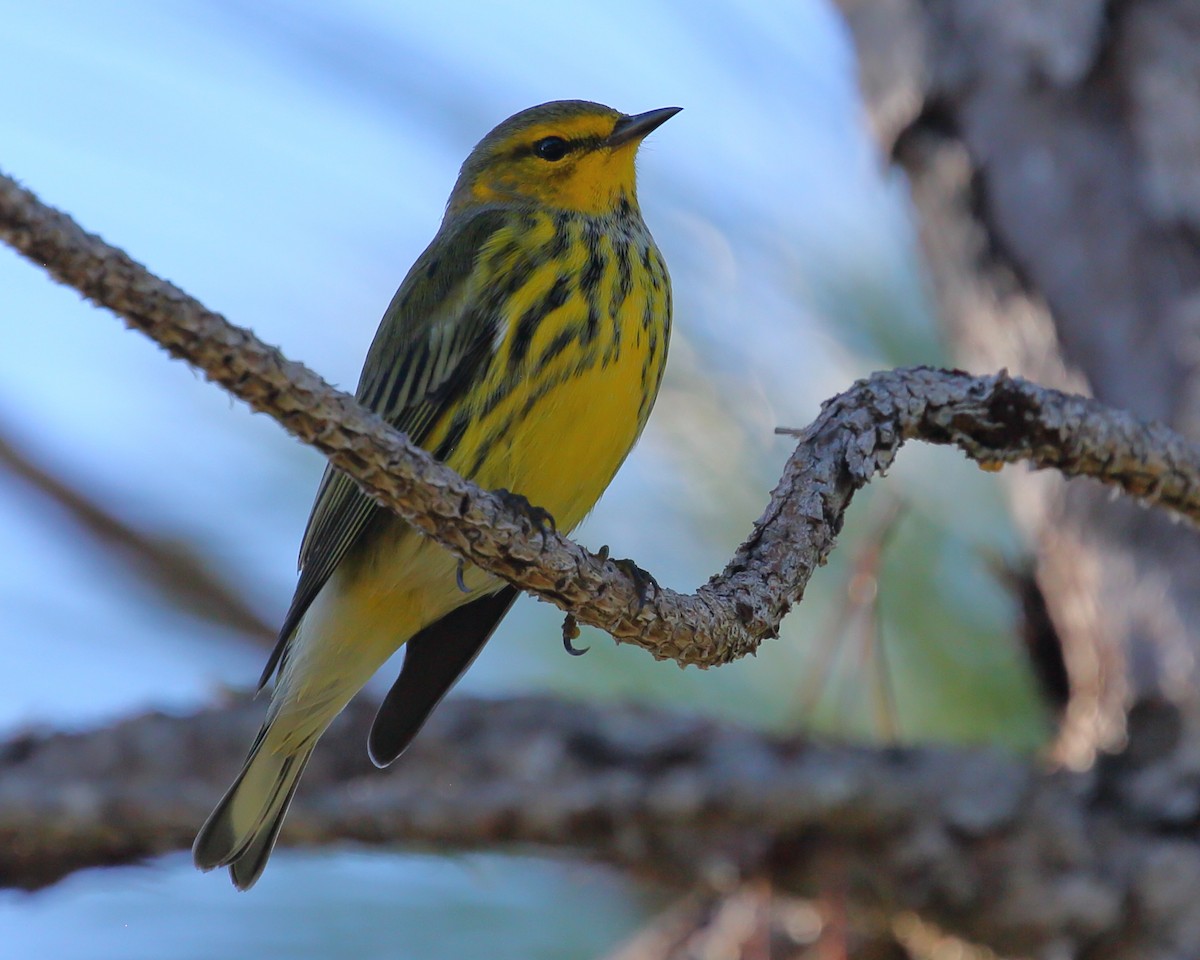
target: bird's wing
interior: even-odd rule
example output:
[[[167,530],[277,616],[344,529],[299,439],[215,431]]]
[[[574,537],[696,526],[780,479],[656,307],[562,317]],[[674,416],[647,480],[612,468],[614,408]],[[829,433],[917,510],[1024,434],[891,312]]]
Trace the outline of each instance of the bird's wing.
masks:
[[[493,352],[502,299],[484,295],[488,282],[485,259],[478,254],[502,241],[512,225],[511,212],[501,208],[485,208],[441,232],[414,264],[389,305],[368,354],[356,395],[359,400],[421,446],[440,416],[460,399]],[[291,637],[310,604],[351,547],[384,511],[344,474],[329,465],[322,477],[300,550],[300,575],[294,597],[260,680],[261,689],[280,664]]]
[[[452,611],[407,640],[401,672],[378,710],[368,740],[369,755],[376,765],[382,767],[392,763],[410,744],[435,708],[475,659],[519,594],[515,587],[505,586],[499,592],[478,598]]]

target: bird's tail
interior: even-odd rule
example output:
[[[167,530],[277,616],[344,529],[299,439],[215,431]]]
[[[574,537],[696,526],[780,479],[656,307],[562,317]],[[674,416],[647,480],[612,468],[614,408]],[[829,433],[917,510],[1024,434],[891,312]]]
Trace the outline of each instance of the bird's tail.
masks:
[[[196,866],[205,871],[228,865],[233,884],[242,891],[253,886],[265,867],[302,774],[317,740],[315,736],[302,743],[300,748],[276,751],[268,744],[269,725],[263,728],[251,749],[240,774],[199,831],[193,846],[193,856]]]

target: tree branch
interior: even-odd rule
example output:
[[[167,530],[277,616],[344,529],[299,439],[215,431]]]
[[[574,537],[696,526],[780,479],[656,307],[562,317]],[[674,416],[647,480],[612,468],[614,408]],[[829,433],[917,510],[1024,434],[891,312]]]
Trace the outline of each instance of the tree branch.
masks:
[[[441,849],[533,845],[584,854],[685,889],[728,889],[745,879],[765,879],[782,894],[810,896],[829,889],[831,875],[854,903],[890,914],[910,909],[942,927],[1007,954],[1074,957],[1171,956],[1166,944],[1195,945],[1194,889],[1200,878],[1200,851],[1176,783],[1139,781],[1151,756],[1112,758],[1087,774],[1039,773],[1019,761],[991,751],[833,749],[630,705],[613,708],[530,697],[501,701],[456,698],[441,707],[401,763],[383,773],[372,769],[361,749],[375,706],[360,697],[332,726],[308,771],[282,836],[285,845],[339,842],[429,844]],[[151,713],[90,733],[23,737],[0,747],[0,883],[35,887],[83,866],[120,863],[187,847],[199,822],[237,767],[260,718],[261,706],[245,698],[229,708],[183,718]]]
[[[689,596],[652,584],[648,590],[620,566],[513,512],[501,500],[458,476],[314,373],[205,307],[0,174],[0,238],[99,305],[105,306],[260,412],[268,413],[300,440],[317,447],[376,499],[452,552],[658,658],[702,666],[724,663],[755,651],[762,639],[776,636],[782,616],[801,598],[810,575],[828,556],[853,493],[889,466],[901,444],[910,438],[955,445],[984,465],[1024,460],[1074,476],[1091,476],[1194,520],[1200,519],[1200,455],[1161,425],[1146,425],[1088,399],[1041,388],[1003,374],[977,378],[958,372],[917,368],[877,374],[826,404],[819,418],[803,432],[767,508],[724,572]]]
[[[239,632],[263,644],[274,643],[277,631],[254,608],[247,598],[218,575],[195,548],[164,534],[141,529],[77,485],[73,485],[38,461],[32,452],[24,448],[0,426],[0,470],[6,470],[64,511],[85,535],[89,535],[113,555],[125,561],[146,588],[156,591],[163,599],[189,614]]]
[[[1007,0],[837,0],[857,47],[860,84],[880,145],[909,186],[930,286],[957,362],[972,369],[1007,368],[1044,384],[1087,393],[1141,416],[1159,419],[1196,441],[1200,436],[1200,367],[1188,349],[1200,317],[1200,150],[1200,21],[1193,1],[1035,3]],[[1008,486],[1014,518],[1035,559],[1035,576],[1069,676],[1070,695],[1055,751],[1071,765],[1085,764],[1093,751],[1121,745],[1128,703],[1165,695],[1196,721],[1200,716],[1200,537],[1107,499],[1100,490],[1021,476]]]

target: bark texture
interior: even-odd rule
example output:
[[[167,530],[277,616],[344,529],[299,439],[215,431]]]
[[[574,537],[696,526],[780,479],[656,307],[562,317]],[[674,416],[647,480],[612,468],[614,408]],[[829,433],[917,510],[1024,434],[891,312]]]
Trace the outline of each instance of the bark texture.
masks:
[[[859,49],[864,94],[880,144],[908,174],[936,295],[961,361],[969,369],[1007,368],[1043,383],[1083,392],[1144,417],[1159,419],[1195,441],[1200,429],[1200,11],[1194,0],[840,0]],[[1167,700],[1196,724],[1200,706],[1200,542],[1192,533],[1082,487],[1041,482],[1016,486],[1015,509],[1039,555],[1038,577],[1063,646],[1072,687],[1061,755],[1082,766],[1096,748],[1120,745],[1127,708],[1142,700]]]
[[[723,572],[689,596],[660,587],[642,572],[588,551],[466,481],[315,374],[159,278],[8,179],[0,176],[0,238],[88,297],[111,310],[259,412],[268,413],[300,439],[317,447],[375,498],[456,554],[624,641],[638,644],[658,658],[704,667],[753,653],[764,639],[776,636],[783,616],[800,600],[812,572],[828,557],[853,494],[891,463],[901,444],[910,438],[955,445],[986,466],[1023,460],[1072,475],[1092,477],[1194,520],[1200,519],[1200,455],[1170,431],[1092,402],[1001,375],[974,378],[958,372],[918,368],[876,374],[825,405],[819,418],[804,431],[766,510]]]
[[[1186,956],[1200,940],[1200,917],[1192,903],[1200,878],[1200,845],[1187,826],[1198,814],[1196,792],[1164,807],[1139,794],[1139,777],[1173,741],[1162,716],[1138,715],[1140,753],[1107,761],[1088,773],[1044,772],[992,751],[834,749],[632,706],[609,708],[538,698],[493,701],[458,698],[442,706],[404,759],[386,773],[372,769],[362,748],[375,706],[359,699],[335,722],[309,767],[281,841],[292,846],[345,841],[454,848],[558,849],[614,863],[666,884],[722,890],[763,882],[782,895],[814,896],[835,887],[856,906],[886,914],[912,910],[941,927],[1007,954],[1089,958]],[[0,748],[0,883],[34,887],[83,866],[125,862],[189,846],[200,821],[233,775],[260,720],[261,704],[245,700],[191,717],[148,714],[92,733],[24,736]]]

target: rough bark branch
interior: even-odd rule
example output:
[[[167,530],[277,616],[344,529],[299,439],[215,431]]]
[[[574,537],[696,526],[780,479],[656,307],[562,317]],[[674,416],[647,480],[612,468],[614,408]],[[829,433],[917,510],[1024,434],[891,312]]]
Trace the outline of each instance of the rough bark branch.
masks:
[[[375,706],[360,699],[334,724],[313,761],[282,836],[286,845],[352,842],[453,848],[540,847],[584,854],[685,889],[729,890],[744,880],[767,880],[778,893],[810,896],[829,889],[832,876],[854,904],[889,914],[910,909],[945,929],[1008,954],[1088,958],[1167,956],[1166,945],[1200,943],[1193,893],[1200,882],[1200,844],[1185,826],[1196,811],[1174,792],[1154,799],[1139,779],[1159,748],[1170,748],[1155,716],[1134,717],[1140,754],[1108,759],[1088,774],[1041,773],[1017,760],[989,751],[833,749],[634,706],[604,707],[539,698],[486,701],[458,697],[439,709],[403,761],[384,773],[371,768],[361,747]],[[260,718],[260,704],[245,700],[189,718],[147,714],[89,734],[28,735],[0,747],[0,883],[31,886],[87,865],[121,863],[188,847],[198,823],[237,767]]]
[[[459,556],[660,658],[703,666],[724,663],[755,651],[762,640],[777,635],[781,619],[802,596],[810,575],[827,557],[853,494],[887,466],[908,438],[955,445],[985,465],[1024,460],[1074,476],[1090,476],[1194,520],[1200,519],[1200,454],[1164,427],[1146,424],[1087,399],[1045,389],[1001,374],[985,377],[919,368],[876,374],[825,405],[819,418],[804,431],[766,510],[723,572],[690,596],[643,583],[618,565],[532,523],[407,442],[406,438],[314,374],[156,276],[0,174],[0,238],[99,305],[105,306],[254,408],[275,418],[294,436],[318,448],[380,502]]]
[[[904,172],[912,197],[931,285],[958,365],[987,372],[1001,366],[1049,386],[1089,393],[1104,402],[1165,423],[1195,442],[1200,439],[1200,364],[1193,348],[1200,325],[1200,8],[1194,0],[1069,0],[838,0],[855,42],[867,111],[883,151]],[[1115,748],[1124,741],[1124,716],[1132,702],[1166,696],[1200,725],[1200,538],[1087,488],[1023,476],[1008,486],[1015,518],[1036,556],[1036,578],[1069,674],[1071,694],[1058,744],[1059,756],[1073,764],[1085,763],[1096,749]]]

